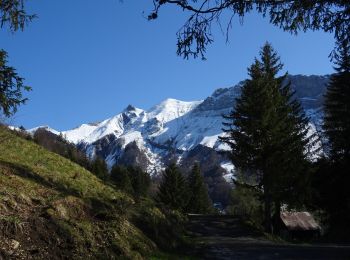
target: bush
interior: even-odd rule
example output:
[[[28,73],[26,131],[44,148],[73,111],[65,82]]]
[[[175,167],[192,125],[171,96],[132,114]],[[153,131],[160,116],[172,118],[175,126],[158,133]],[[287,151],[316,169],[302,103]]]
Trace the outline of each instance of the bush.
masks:
[[[258,226],[262,225],[263,215],[262,205],[258,198],[258,194],[250,189],[243,187],[238,186],[232,190],[231,195],[231,203],[228,209],[228,213],[238,216],[249,221]]]
[[[174,210],[170,210],[157,208],[152,200],[148,199],[144,200],[137,205],[138,208],[134,216],[134,222],[137,227],[142,230],[143,233],[157,244],[160,249],[165,250],[172,250],[184,243],[184,225],[187,220],[185,216],[178,211]]]

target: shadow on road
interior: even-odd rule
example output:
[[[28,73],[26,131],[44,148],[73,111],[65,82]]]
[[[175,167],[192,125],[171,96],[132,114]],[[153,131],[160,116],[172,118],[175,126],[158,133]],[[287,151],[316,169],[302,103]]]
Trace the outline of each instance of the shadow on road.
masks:
[[[350,259],[350,246],[328,245],[330,244],[318,245],[311,245],[289,244],[285,243],[281,244],[267,240],[261,233],[257,232],[246,226],[237,218],[232,216],[208,215],[190,215],[187,227],[187,234],[193,242],[194,245],[189,254],[200,259],[332,259]]]

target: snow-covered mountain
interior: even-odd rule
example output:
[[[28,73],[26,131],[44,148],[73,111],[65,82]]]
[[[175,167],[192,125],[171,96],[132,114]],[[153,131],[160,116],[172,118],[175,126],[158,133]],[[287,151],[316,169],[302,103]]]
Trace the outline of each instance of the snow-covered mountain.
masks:
[[[170,160],[177,160],[186,170],[197,160],[201,162],[205,176],[212,179],[217,184],[218,180],[230,179],[231,171],[235,168],[223,155],[216,152],[227,148],[217,139],[222,133],[222,115],[229,113],[233,106],[235,98],[239,96],[242,82],[230,88],[222,88],[215,90],[213,94],[204,100],[188,102],[172,99],[168,99],[148,110],[140,109],[130,105],[120,113],[99,123],[84,124],[74,129],[60,132],[45,126],[48,131],[57,134],[61,134],[69,141],[75,144],[91,158],[97,155],[105,159],[111,168],[115,163],[128,164],[137,164],[156,177]],[[318,128],[321,122],[321,109],[326,85],[330,76],[309,76],[298,75],[289,77],[292,87],[296,92],[296,96],[301,102],[307,114],[310,118],[314,129]],[[39,128],[28,130],[33,133]]]

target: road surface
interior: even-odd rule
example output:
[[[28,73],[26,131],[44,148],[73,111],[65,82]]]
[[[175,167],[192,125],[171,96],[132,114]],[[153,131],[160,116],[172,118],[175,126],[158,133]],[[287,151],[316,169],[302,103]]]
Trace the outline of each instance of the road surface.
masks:
[[[187,226],[187,234],[194,242],[193,248],[189,250],[189,254],[200,259],[220,259],[224,260],[228,259],[232,260],[237,259],[254,259],[258,260],[269,259],[329,259],[333,260],[342,259],[350,259],[350,246],[325,244],[309,245],[271,242],[258,233],[253,231],[241,224],[240,220],[231,216],[227,216],[189,215],[190,222]]]

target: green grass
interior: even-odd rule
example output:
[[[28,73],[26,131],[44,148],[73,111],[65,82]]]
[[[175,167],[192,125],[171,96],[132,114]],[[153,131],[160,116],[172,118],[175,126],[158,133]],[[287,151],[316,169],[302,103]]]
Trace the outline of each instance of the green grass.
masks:
[[[21,220],[16,216],[1,216],[0,214],[0,221],[2,221],[15,224],[16,225],[17,225],[21,224]]]
[[[129,211],[133,208],[134,200],[127,195],[105,184],[90,172],[76,164],[56,154],[50,152],[32,142],[19,137],[6,129],[0,126],[0,257],[27,258],[34,252],[37,259],[46,259],[50,256],[73,259],[90,258],[110,259],[120,257],[124,259],[142,259],[153,252],[156,248],[155,244],[128,220]],[[20,250],[13,252],[8,248],[12,239],[20,242]],[[9,251],[13,255],[7,255]]]
[[[49,152],[43,148],[31,142],[18,137],[8,131],[2,129],[0,133],[0,163],[16,169],[20,172],[26,172],[26,176],[22,176],[44,186],[51,185],[58,191],[62,191],[74,194],[83,197],[90,196],[113,200],[121,198],[128,199],[124,193],[118,192],[105,185],[96,177],[89,172],[78,165],[56,154]]]

